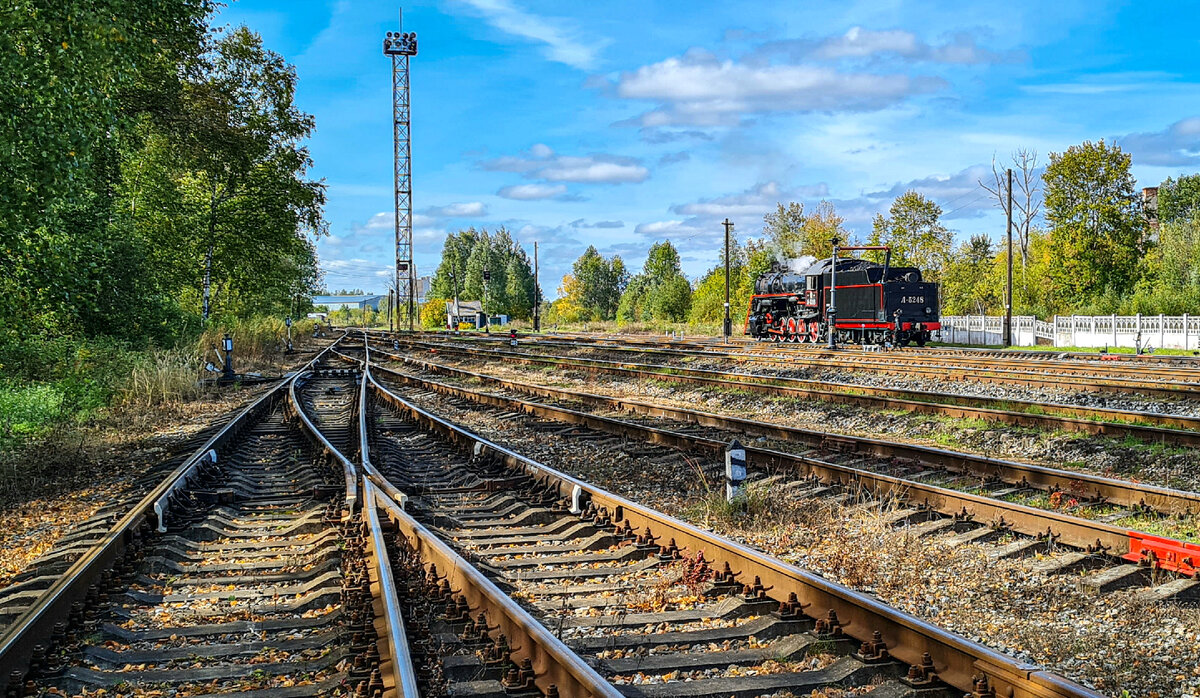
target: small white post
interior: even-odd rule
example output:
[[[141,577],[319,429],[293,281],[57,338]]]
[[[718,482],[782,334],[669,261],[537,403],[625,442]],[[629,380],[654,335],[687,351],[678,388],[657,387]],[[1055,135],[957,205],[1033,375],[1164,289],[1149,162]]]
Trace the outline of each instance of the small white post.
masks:
[[[1183,316],[1183,349],[1186,351],[1189,347],[1189,315],[1185,313]]]
[[[744,447],[735,439],[727,446],[725,455],[726,477],[726,487],[727,501],[732,502],[744,492],[744,482],[746,478],[746,453]]]
[[[1160,339],[1158,349],[1164,348],[1165,342],[1165,315],[1160,313],[1159,318],[1159,329]]]

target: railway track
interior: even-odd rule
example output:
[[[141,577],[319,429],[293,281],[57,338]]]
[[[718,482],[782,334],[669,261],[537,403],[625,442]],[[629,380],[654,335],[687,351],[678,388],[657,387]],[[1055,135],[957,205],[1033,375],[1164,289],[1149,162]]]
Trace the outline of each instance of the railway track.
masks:
[[[376,633],[374,605],[394,598],[394,591],[370,587],[383,563],[354,507],[358,496],[357,470],[316,430],[316,424],[333,433],[353,429],[353,400],[339,400],[334,386],[349,372],[341,368],[333,381],[315,370],[320,356],[299,373],[269,391],[211,434],[204,444],[113,523],[0,636],[0,676],[6,696],[78,695],[87,696],[194,696],[236,693],[248,696],[353,696],[397,695],[398,676],[416,674],[395,661],[394,644]]]
[[[942,354],[909,354],[892,351],[884,355],[850,349],[833,352],[816,348],[801,349],[689,344],[674,342],[612,341],[587,341],[581,338],[560,339],[550,335],[525,340],[538,346],[575,349],[589,347],[608,352],[679,359],[710,358],[744,364],[758,364],[794,370],[798,367],[821,370],[864,372],[874,375],[893,375],[940,381],[950,380],[989,384],[1110,394],[1127,394],[1169,399],[1193,399],[1200,395],[1200,366],[1193,361],[1162,367],[1156,364],[1134,364],[1109,361],[1059,361],[1043,359],[1038,361],[981,357],[960,357]],[[475,337],[472,341],[483,343],[503,341]]]
[[[1200,446],[1200,417],[1042,403],[829,382],[722,370],[694,369],[681,366],[625,362],[554,355],[508,349],[470,347],[400,338],[392,340],[392,345],[453,355],[533,365],[554,366],[601,375],[618,375],[641,379],[654,379],[738,391],[749,391],[773,396],[815,399],[827,402],[982,420],[1052,430],[1057,429],[1181,446]]]
[[[1056,541],[1080,550],[1062,561],[1067,567],[1106,557],[1119,563],[1092,581],[1109,589],[1116,584],[1146,583],[1146,567],[1163,569],[1189,577],[1195,576],[1200,558],[1200,543],[1140,532],[1135,526],[1175,524],[1184,531],[1193,528],[1200,509],[1200,495],[1074,472],[873,439],[841,436],[631,400],[625,400],[507,380],[404,356],[404,362],[414,370],[451,376],[457,384],[444,383],[409,371],[401,373],[378,367],[381,376],[410,386],[516,414],[525,414],[670,447],[718,460],[734,438],[762,437],[746,450],[748,462],[765,472],[784,472],[794,479],[811,478],[822,486],[864,488],[877,498],[900,497],[912,507],[912,518],[927,512],[941,513],[949,523],[968,524],[978,538],[1010,532],[1023,535],[1011,554],[1026,554]],[[1184,578],[1148,590],[1147,599],[1186,598],[1200,591],[1195,580]],[[1069,513],[1029,505],[1039,500],[1053,501],[1056,492],[1061,499],[1077,499]],[[603,414],[612,410],[639,415],[614,417]],[[531,395],[549,399],[537,403],[527,398]]]
[[[1094,695],[1057,675],[1014,661],[826,580],[560,473],[424,410],[386,386],[368,370],[362,400],[372,466],[409,497],[405,512],[389,498],[376,498],[380,514],[392,520],[429,575],[449,575],[442,586],[452,590],[445,606],[459,627],[469,627],[476,608],[485,607],[486,617],[473,623],[476,633],[491,625],[490,646],[505,648],[519,666],[502,673],[505,683],[533,682],[547,695],[714,696],[758,696],[785,689],[806,692],[832,685],[864,685],[873,695],[966,692],[979,696]],[[489,584],[521,600],[502,609],[487,601]],[[446,570],[448,547],[472,564]],[[521,652],[533,649],[527,665]]]
[[[1170,381],[1169,369],[1183,369],[1193,372],[1200,371],[1200,363],[1193,356],[1078,352],[1066,352],[1052,349],[1040,350],[1017,350],[932,346],[923,348],[897,348],[890,351],[888,356],[895,356],[904,361],[947,360],[968,365],[972,362],[987,362],[974,365],[981,367],[998,365],[1067,368],[1077,367],[1098,372],[1148,370]],[[564,332],[555,332],[544,336],[564,339],[576,343],[670,348],[677,347],[691,347],[704,350],[727,351],[731,349],[751,353],[809,354],[828,357],[863,357],[871,353],[856,345],[840,344],[836,354],[823,345],[778,344],[761,342],[733,336],[727,346],[720,337],[665,339],[632,335],[611,336]]]

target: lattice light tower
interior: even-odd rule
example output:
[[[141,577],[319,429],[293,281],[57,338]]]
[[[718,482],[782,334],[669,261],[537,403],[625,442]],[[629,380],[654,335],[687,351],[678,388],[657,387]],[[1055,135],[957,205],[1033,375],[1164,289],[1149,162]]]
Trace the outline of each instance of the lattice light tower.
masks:
[[[383,44],[383,52],[392,59],[395,211],[395,273],[397,329],[407,325],[408,330],[413,331],[416,314],[415,291],[415,266],[413,262],[412,227],[411,154],[409,72],[409,58],[417,54],[417,36],[415,32],[387,32]]]

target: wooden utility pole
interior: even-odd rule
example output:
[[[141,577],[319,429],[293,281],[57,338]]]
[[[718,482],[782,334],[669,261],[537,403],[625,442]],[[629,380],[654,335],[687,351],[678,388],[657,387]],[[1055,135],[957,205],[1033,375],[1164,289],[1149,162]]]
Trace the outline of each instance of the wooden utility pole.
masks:
[[[394,289],[390,288],[389,287],[387,299],[387,312],[389,332],[394,332],[393,319],[393,307]]]
[[[1004,330],[1004,342],[1006,347],[1012,346],[1012,314],[1013,292],[1013,172],[1010,167],[1007,171],[1007,204],[1006,208],[1007,220],[1006,226],[1007,246],[1007,275],[1006,312]]]
[[[533,328],[534,332],[540,332],[540,289],[538,259],[538,242],[534,241],[534,266],[535,290]]]
[[[725,344],[729,344],[731,333],[730,300],[730,271],[731,267],[730,258],[730,247],[731,231],[735,225],[727,218],[723,222],[725,234],[725,256],[724,260],[725,266],[725,291],[724,314],[723,335]]]

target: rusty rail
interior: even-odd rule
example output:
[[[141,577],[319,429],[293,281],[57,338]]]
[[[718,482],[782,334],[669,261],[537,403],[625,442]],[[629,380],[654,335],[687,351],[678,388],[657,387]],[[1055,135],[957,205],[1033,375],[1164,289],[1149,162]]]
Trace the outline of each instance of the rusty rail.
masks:
[[[655,537],[672,538],[681,548],[704,552],[706,559],[718,566],[724,563],[747,579],[757,577],[780,596],[794,591],[809,617],[824,618],[832,610],[846,627],[847,635],[864,642],[878,632],[887,645],[890,656],[919,668],[928,654],[937,677],[962,691],[974,691],[977,677],[986,675],[991,691],[1010,698],[1092,697],[1101,695],[1044,669],[1006,656],[811,573],[642,506],[536,462],[451,423],[408,402],[377,382],[373,386],[382,400],[423,427],[438,434],[474,454],[497,459],[513,469],[554,487],[561,499],[578,501],[583,498],[610,515],[613,521],[639,530],[648,529]]]
[[[336,340],[289,379],[278,384],[245,408],[210,438],[185,461],[111,526],[107,534],[84,554],[18,618],[0,635],[0,689],[7,689],[10,683],[23,677],[35,646],[45,643],[53,629],[53,625],[67,618],[71,604],[83,598],[89,586],[98,580],[102,572],[122,558],[141,530],[159,524],[173,502],[168,496],[165,507],[159,502],[186,479],[198,462],[210,457],[209,452],[219,453],[265,412],[289,392],[300,375],[337,344]]]
[[[596,373],[604,373],[744,390],[778,396],[813,398],[828,402],[983,420],[1047,429],[1061,429],[1118,437],[1133,437],[1145,441],[1200,447],[1200,418],[1171,415],[979,398],[946,394],[834,383],[732,372],[533,354],[513,351],[438,345],[404,339],[403,343],[441,353],[493,358],[516,363],[550,365]],[[981,404],[1010,404],[1023,406],[1030,412],[974,406]],[[1155,425],[1136,424],[1132,421],[1152,421]]]
[[[748,461],[764,469],[783,468],[801,477],[816,477],[825,483],[861,487],[878,497],[894,497],[948,516],[969,517],[996,527],[1034,537],[1048,538],[1089,552],[1109,554],[1133,562],[1152,560],[1155,566],[1184,574],[1195,575],[1200,564],[1200,545],[1148,534],[1095,521],[847,466],[815,458],[770,449],[745,447]],[[377,367],[402,382],[458,398],[563,422],[581,424],[590,428],[685,450],[702,450],[721,456],[727,446],[725,442],[550,405],[478,392]]]

